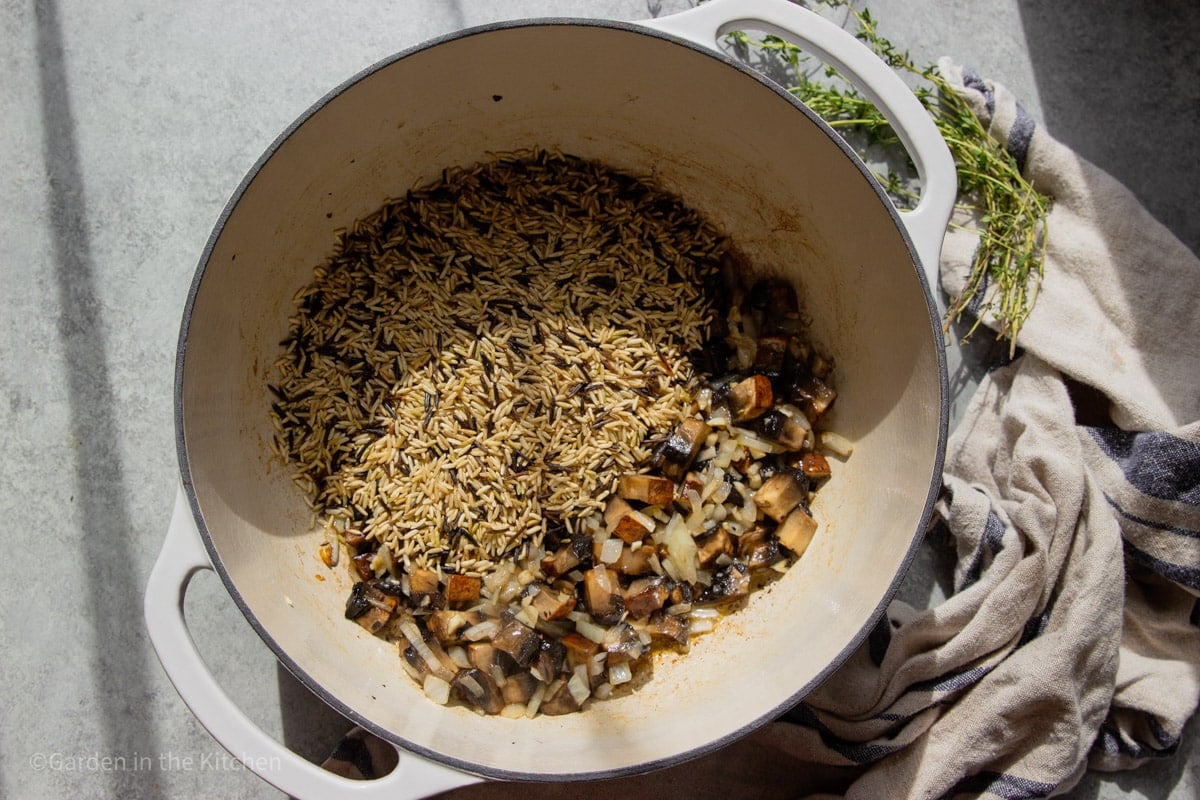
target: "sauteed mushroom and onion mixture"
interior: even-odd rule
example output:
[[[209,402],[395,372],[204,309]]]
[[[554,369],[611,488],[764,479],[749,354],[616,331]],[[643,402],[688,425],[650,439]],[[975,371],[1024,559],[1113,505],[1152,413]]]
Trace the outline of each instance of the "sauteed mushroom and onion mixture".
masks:
[[[335,252],[300,292],[271,386],[275,443],[328,533],[318,555],[328,568],[349,568],[354,579],[344,616],[398,646],[397,668],[408,672],[432,700],[511,717],[570,713],[647,679],[655,650],[682,649],[801,557],[817,529],[809,499],[851,447],[824,426],[834,399],[831,361],[809,343],[795,290],[781,278],[763,277],[744,287],[731,243],[677,198],[602,164],[540,150],[501,155],[415,188],[339,234]]]

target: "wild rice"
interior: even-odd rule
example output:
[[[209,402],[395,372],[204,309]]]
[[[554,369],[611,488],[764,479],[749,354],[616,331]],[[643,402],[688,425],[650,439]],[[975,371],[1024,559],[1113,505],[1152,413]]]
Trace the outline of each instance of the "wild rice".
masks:
[[[706,341],[714,313],[705,289],[717,273],[726,244],[709,224],[670,195],[594,162],[540,150],[499,155],[469,168],[445,170],[440,181],[415,187],[339,234],[334,253],[300,292],[272,385],[276,448],[291,464],[315,511],[339,534],[361,533],[402,566],[483,576],[503,560],[540,547],[548,531],[571,533],[602,510],[619,475],[642,470],[657,442],[694,411],[700,382],[687,355]]]

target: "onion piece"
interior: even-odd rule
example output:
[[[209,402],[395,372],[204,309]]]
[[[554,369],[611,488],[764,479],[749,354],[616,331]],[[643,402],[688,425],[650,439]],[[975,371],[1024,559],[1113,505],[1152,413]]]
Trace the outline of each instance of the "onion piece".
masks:
[[[611,666],[608,671],[608,682],[613,686],[621,685],[632,680],[632,669],[629,662],[621,662]]]
[[[580,664],[575,669],[571,677],[567,682],[567,688],[575,702],[581,706],[587,700],[591,693],[590,688],[586,665]]]
[[[425,677],[422,685],[423,691],[428,698],[440,705],[446,705],[449,701],[451,688],[450,683],[434,674],[430,674]]]
[[[819,440],[821,448],[843,459],[848,458],[853,452],[853,444],[845,437],[837,433],[830,431],[823,431],[820,435]]]
[[[601,545],[600,554],[600,561],[606,564],[611,564],[615,562],[620,558],[623,548],[624,543],[620,538],[613,537],[604,540]]]

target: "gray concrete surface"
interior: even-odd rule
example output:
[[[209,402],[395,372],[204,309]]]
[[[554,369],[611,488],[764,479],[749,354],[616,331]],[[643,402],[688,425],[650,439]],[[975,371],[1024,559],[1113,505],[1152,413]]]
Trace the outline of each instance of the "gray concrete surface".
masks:
[[[551,15],[637,19],[686,7],[688,0],[415,0],[211,2],[9,0],[0,4],[0,508],[4,541],[0,586],[0,796],[14,798],[277,797],[279,793],[229,759],[189,713],[160,669],[141,624],[141,594],[169,520],[177,476],[172,419],[173,360],[182,305],[201,250],[223,205],[253,161],[293,119],[331,87],[392,52],[463,27],[499,19]],[[1039,0],[878,0],[869,4],[887,35],[925,61],[945,54],[1009,85],[1053,133],[1120,178],[1193,250],[1200,250],[1200,219],[1194,198],[1200,175],[1195,133],[1200,127],[1200,14],[1194,1],[1052,3]],[[192,632],[218,679],[253,720],[301,754],[320,760],[346,726],[282,669],[244,621],[214,575],[202,573],[186,598]],[[1177,757],[1127,774],[1087,777],[1071,795],[1080,798],[1196,798],[1200,792],[1200,732],[1192,721]],[[917,601],[936,594],[937,555],[926,553],[904,591]]]

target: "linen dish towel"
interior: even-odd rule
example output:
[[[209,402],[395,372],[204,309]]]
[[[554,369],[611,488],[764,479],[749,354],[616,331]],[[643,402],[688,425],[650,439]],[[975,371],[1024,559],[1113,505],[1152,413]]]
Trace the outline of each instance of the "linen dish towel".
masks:
[[[923,611],[894,600],[877,629],[843,667],[784,718],[714,754],[641,777],[562,785],[479,784],[441,796],[468,798],[748,798],[838,796],[860,798],[1048,797],[1068,791],[1088,768],[1120,771],[1176,752],[1183,727],[1200,702],[1200,260],[1146,212],[1122,185],[1038,128],[1007,90],[945,60],[939,68],[1019,162],[1027,178],[1054,202],[1048,219],[1045,277],[1033,311],[1018,337],[1018,356],[986,374],[949,442],[937,521],[926,546],[947,548],[955,558],[954,590],[944,602]],[[978,239],[969,216],[955,219],[942,250],[941,280],[950,295],[963,288]]]

